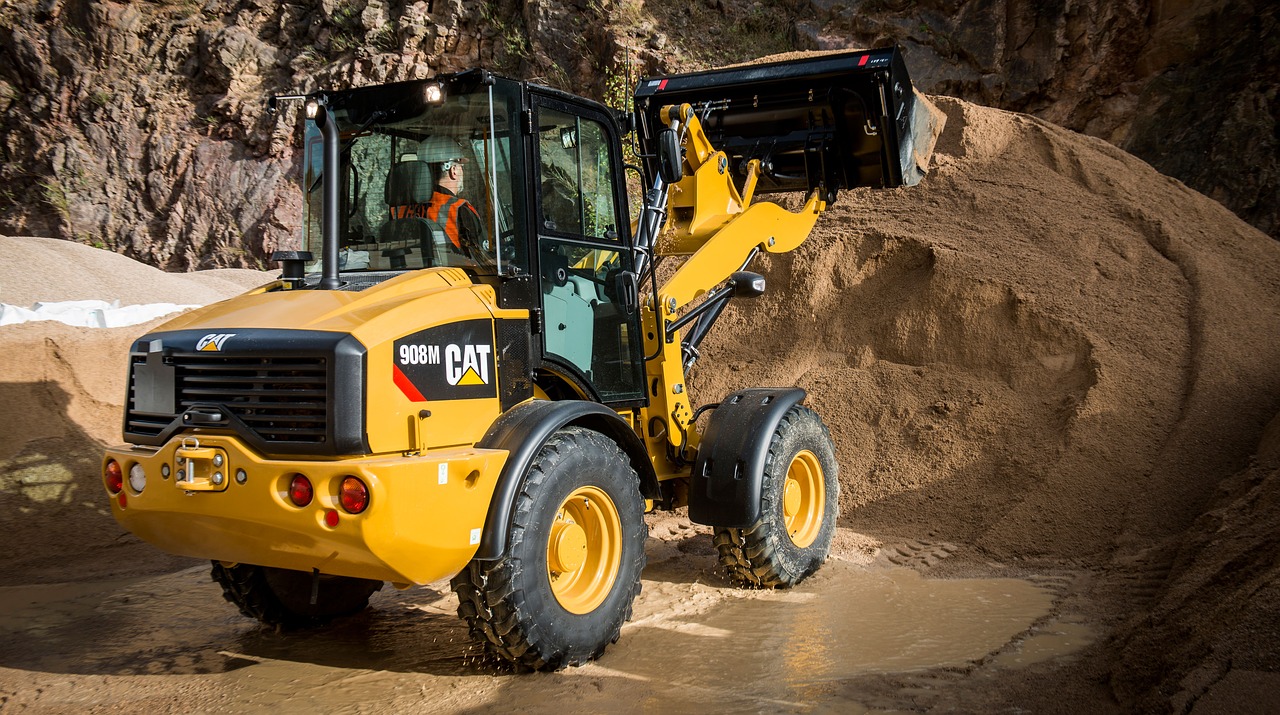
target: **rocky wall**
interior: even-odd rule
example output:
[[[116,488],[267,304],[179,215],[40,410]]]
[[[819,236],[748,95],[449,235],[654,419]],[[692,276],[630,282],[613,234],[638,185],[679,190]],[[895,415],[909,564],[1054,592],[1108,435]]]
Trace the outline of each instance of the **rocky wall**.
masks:
[[[1251,0],[1212,0],[1193,2],[1170,0],[988,0],[903,2],[896,0],[794,0],[798,43],[804,49],[878,46],[896,41],[904,47],[913,78],[924,92],[961,97],[972,102],[1030,114],[1113,143],[1221,203],[1264,232],[1280,238],[1280,182],[1277,81],[1280,76],[1280,9],[1273,3]]]
[[[401,80],[479,66],[566,86],[569,76],[598,76],[596,54],[608,46],[586,3],[521,0],[398,2],[329,0],[285,4],[253,0],[166,0],[132,3],[45,0],[0,4],[0,233],[60,237],[106,247],[168,270],[262,265],[274,250],[295,240],[301,217],[301,199],[294,187],[297,164],[296,108],[272,116],[264,110],[269,94]]]
[[[8,0],[0,9],[0,234],[55,236],[103,246],[165,269],[265,265],[272,251],[295,240],[302,212],[296,181],[297,110],[268,116],[263,101],[270,94],[391,81],[480,66],[598,97],[625,93],[625,76],[695,68],[790,49],[833,49],[901,43],[921,89],[1029,113],[1117,144],[1222,203],[1273,237],[1280,236],[1276,77],[1280,58],[1276,6],[1257,0],[1123,0],[1111,4],[1088,0],[921,0],[774,0],[751,2],[647,0],[324,0],[283,4],[254,0],[155,0],[129,3],[81,0]]]

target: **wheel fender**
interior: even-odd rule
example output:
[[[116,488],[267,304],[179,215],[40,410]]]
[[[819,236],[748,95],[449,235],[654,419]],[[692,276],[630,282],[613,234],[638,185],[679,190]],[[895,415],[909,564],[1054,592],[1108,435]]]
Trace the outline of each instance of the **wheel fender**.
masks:
[[[773,434],[787,411],[804,400],[806,393],[802,388],[752,388],[733,393],[727,397],[712,411],[707,429],[702,437],[692,475],[689,494],[689,518],[696,523],[713,526],[747,528],[759,520],[764,468]]]
[[[644,498],[657,499],[660,493],[656,476],[644,445],[640,438],[616,412],[598,403],[579,400],[552,401],[533,400],[513,407],[497,419],[476,446],[480,448],[507,450],[509,455],[500,475],[491,500],[475,559],[490,560],[501,558],[507,550],[507,536],[519,490],[536,455],[556,431],[567,426],[577,426],[597,431],[613,440],[627,455],[640,480],[639,489]]]

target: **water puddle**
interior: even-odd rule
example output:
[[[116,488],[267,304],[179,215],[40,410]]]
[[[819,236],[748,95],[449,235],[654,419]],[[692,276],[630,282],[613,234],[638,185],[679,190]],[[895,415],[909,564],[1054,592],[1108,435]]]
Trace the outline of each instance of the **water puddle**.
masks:
[[[945,688],[966,667],[978,661],[1001,668],[1021,668],[1078,650],[1095,636],[1083,625],[1050,618],[1054,594],[1030,581],[1014,579],[926,579],[910,569],[867,569],[835,559],[801,586],[790,591],[749,592],[665,579],[661,569],[650,572],[636,618],[599,663],[554,674],[514,675],[480,662],[445,585],[376,594],[370,611],[315,631],[280,634],[261,629],[228,606],[203,567],[141,580],[0,588],[0,671],[90,676],[104,688],[103,703],[129,692],[131,680],[112,681],[98,676],[165,675],[166,687],[201,690],[222,709],[361,709],[375,702],[417,711],[425,702],[440,710],[498,707],[517,701],[527,713],[561,713],[567,697],[583,712],[623,709],[666,713],[737,710],[865,712],[858,701],[866,689],[860,678],[887,673],[921,681],[912,687]]]
[[[622,641],[598,667],[641,677],[705,685],[719,674],[734,673],[733,684],[754,689],[754,698],[799,703],[818,701],[838,683],[869,674],[906,672],[969,665],[1001,650],[1050,612],[1054,595],[1033,583],[1017,579],[927,579],[911,569],[867,570],[835,561],[795,590],[765,594],[758,598],[732,595],[711,612],[689,620],[657,620],[629,628]],[[1003,665],[1039,662],[1081,647],[1088,640],[1082,632],[1071,632],[1072,637],[1032,636]]]

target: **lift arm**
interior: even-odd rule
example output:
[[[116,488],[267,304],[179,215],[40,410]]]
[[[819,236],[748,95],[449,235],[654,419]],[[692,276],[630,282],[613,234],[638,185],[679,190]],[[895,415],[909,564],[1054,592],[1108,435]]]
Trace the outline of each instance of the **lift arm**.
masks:
[[[650,406],[642,412],[647,446],[659,478],[681,476],[699,440],[686,388],[687,349],[673,325],[703,297],[725,302],[731,293],[715,289],[744,267],[757,250],[784,254],[805,242],[820,215],[843,189],[858,187],[887,188],[918,183],[934,141],[935,118],[914,92],[898,49],[886,48],[641,80],[634,98],[645,175],[652,185],[636,242],[645,255],[638,264],[650,271],[649,255],[688,257],[644,305],[642,319]],[[677,134],[683,176],[668,186],[661,177],[662,133]],[[808,199],[798,211],[788,211],[774,202],[754,201],[759,194],[804,192]],[[701,336],[722,307],[720,303],[689,324],[689,333]]]

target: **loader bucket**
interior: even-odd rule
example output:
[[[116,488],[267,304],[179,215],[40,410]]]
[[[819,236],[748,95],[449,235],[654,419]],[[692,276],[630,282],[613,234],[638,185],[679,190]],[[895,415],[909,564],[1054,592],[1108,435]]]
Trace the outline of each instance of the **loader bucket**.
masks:
[[[761,159],[763,171],[755,193],[821,190],[823,199],[833,202],[839,190],[858,187],[889,188],[920,182],[935,130],[933,116],[914,93],[903,58],[895,46],[881,49],[817,55],[806,58],[642,79],[634,96],[640,145],[650,180],[656,170],[655,156],[663,106],[686,104],[693,106],[711,143],[728,155],[731,168],[744,176],[748,160]]]

